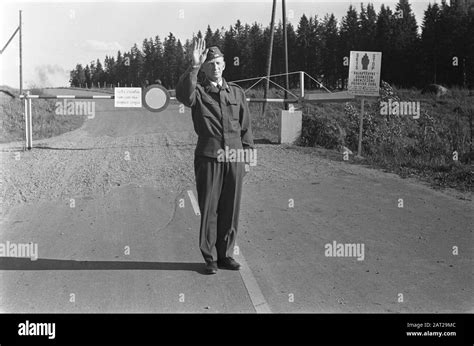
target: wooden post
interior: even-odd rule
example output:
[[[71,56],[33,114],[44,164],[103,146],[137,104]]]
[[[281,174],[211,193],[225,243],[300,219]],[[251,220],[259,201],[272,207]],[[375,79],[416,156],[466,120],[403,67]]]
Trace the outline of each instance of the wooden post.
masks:
[[[271,21],[270,26],[270,40],[268,52],[267,63],[267,78],[264,91],[264,99],[266,99],[268,94],[269,86],[269,79],[271,74],[272,52],[273,48],[274,30],[274,26],[276,7],[276,0],[273,0],[272,11]],[[266,110],[267,104],[265,101],[262,106],[262,115],[264,115]]]
[[[288,66],[288,54],[287,33],[286,12],[286,1],[282,0],[282,6],[283,28],[284,44],[284,48],[285,70],[285,82],[286,80],[285,87],[284,98],[288,100],[288,94],[287,90],[289,89],[289,85]],[[288,110],[288,103],[284,103],[284,106],[285,110]]]
[[[359,134],[358,151],[357,158],[361,159],[362,158],[361,154],[362,148],[362,143],[363,125],[364,107],[364,103],[365,99],[363,97],[361,100],[361,110],[360,119],[359,130]]]
[[[20,95],[21,95],[23,91],[22,84],[22,12],[20,9],[19,14],[19,91]]]

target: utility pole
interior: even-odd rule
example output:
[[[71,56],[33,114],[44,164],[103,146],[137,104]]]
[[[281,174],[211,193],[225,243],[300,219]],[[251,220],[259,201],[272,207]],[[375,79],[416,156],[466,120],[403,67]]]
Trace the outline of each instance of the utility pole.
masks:
[[[17,33],[19,33],[19,71],[20,83],[19,87],[20,91],[20,96],[22,93],[22,24],[21,15],[22,11],[20,9],[19,14],[19,25],[15,30],[10,38],[5,45],[0,51],[0,54],[4,54],[3,53],[6,49]]]
[[[273,0],[272,13],[270,27],[270,40],[268,52],[267,65],[267,75],[266,84],[264,92],[264,99],[266,99],[268,94],[269,86],[270,81],[269,80],[271,74],[272,54],[273,48],[274,30],[274,26],[276,7],[276,1],[278,0]],[[262,108],[262,115],[264,115],[266,110],[267,102],[264,102]]]
[[[22,93],[23,88],[22,81],[22,12],[20,9],[19,14],[19,82],[20,96]]]
[[[286,79],[284,98],[286,99],[288,98],[288,94],[287,90],[289,89],[288,65],[288,53],[287,38],[287,34],[286,13],[286,1],[282,0],[282,4],[283,30],[284,37],[285,69],[285,81]],[[284,106],[285,110],[288,110],[288,104],[284,102]]]

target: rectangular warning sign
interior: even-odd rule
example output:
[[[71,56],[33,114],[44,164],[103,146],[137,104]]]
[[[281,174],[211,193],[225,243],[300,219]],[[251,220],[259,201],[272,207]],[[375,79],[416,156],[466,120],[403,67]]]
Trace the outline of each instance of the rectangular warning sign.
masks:
[[[142,89],[133,87],[115,87],[114,90],[114,96],[115,104],[114,102],[115,107],[142,107]]]
[[[379,96],[380,80],[380,76],[382,53],[380,52],[352,51],[350,53],[349,73],[348,80],[348,91],[352,94],[358,96]]]

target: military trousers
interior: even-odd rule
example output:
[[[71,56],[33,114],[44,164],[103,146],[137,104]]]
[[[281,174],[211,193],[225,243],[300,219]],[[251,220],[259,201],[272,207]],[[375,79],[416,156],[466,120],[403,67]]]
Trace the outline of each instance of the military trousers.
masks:
[[[200,249],[205,261],[207,262],[220,260],[226,257],[233,257],[233,254],[238,227],[242,186],[243,178],[245,174],[245,163],[239,162],[219,162],[216,158],[212,158],[203,156],[195,156],[194,167],[198,200],[201,216],[199,240]]]

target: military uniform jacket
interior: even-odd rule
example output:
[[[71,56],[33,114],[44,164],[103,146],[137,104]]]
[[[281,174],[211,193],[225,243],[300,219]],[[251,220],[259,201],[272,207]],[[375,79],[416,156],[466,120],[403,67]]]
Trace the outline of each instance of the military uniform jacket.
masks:
[[[222,86],[214,87],[207,78],[203,83],[197,83],[199,68],[190,67],[181,77],[176,87],[176,98],[186,106],[191,108],[195,132],[198,136],[198,140],[194,155],[217,158],[219,149],[225,150],[226,145],[229,149],[246,149],[254,147],[250,121],[250,114],[244,91],[236,84],[222,80]]]

